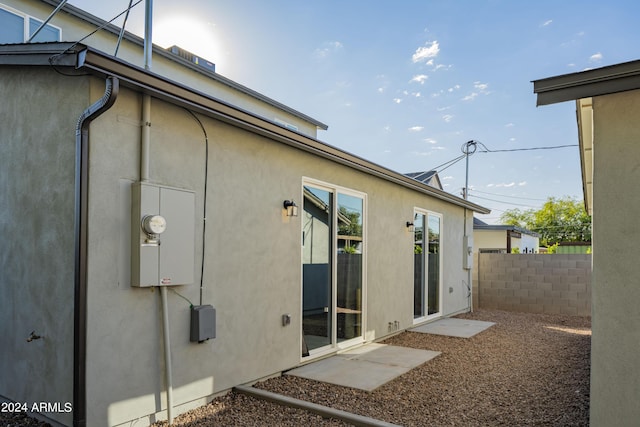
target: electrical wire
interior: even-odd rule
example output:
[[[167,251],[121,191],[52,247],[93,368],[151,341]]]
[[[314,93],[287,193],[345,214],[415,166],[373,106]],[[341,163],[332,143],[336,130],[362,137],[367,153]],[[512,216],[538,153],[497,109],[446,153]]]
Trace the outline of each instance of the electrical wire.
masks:
[[[528,207],[529,208],[535,208],[534,206],[510,202],[506,202],[498,200],[477,196],[470,194],[469,193],[469,197],[473,197],[478,199],[487,200],[500,203],[516,206]]]
[[[541,201],[545,202],[549,199],[546,199],[530,198],[526,197],[512,196],[504,195],[496,193],[486,192],[470,188],[469,191],[471,192],[475,192],[483,194],[498,196],[508,198],[513,198],[526,200]]]
[[[577,144],[563,145],[558,146],[536,147],[512,149],[491,150],[487,148],[483,143],[484,150],[479,151],[485,153],[509,152],[523,151],[544,150],[548,150],[564,148],[572,147],[576,147],[580,146]]]
[[[203,293],[204,273],[205,259],[206,237],[207,204],[207,194],[208,174],[209,152],[209,141],[207,132],[201,120],[192,111],[185,109],[186,112],[190,114],[199,125],[205,137],[205,165],[203,197],[203,221],[202,244],[202,253],[200,283],[200,306],[203,302]]]
[[[108,25],[124,14],[127,13],[134,7],[141,3],[144,0],[137,0],[134,4],[129,6],[128,8],[121,12],[110,20],[105,22],[99,26],[94,30],[74,43],[63,51],[57,54],[51,56],[48,61],[55,71],[65,75],[72,75],[70,74],[65,74],[56,69],[54,64],[55,59],[65,54],[74,48],[83,41],[102,29],[103,29]]]

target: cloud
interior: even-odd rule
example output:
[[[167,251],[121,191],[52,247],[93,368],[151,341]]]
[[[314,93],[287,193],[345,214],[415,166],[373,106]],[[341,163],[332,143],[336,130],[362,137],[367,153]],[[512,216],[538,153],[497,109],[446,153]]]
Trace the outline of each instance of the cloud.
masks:
[[[507,127],[514,127],[515,125],[515,124],[511,122],[509,123],[508,123],[504,126]]]
[[[343,48],[343,44],[337,40],[332,42],[328,42],[324,43],[322,47],[318,48],[314,51],[314,57],[318,59],[324,59],[333,53],[337,52]]]
[[[422,131],[425,128],[422,126],[413,126],[408,129],[409,131],[416,132]]]
[[[518,186],[526,186],[527,184],[527,182],[525,181],[521,181],[523,182],[518,183]]]
[[[410,83],[417,82],[415,83],[423,84],[428,78],[428,76],[424,74],[420,74],[413,77],[410,81]]]
[[[425,137],[424,142],[426,142],[430,144],[436,144],[437,142],[438,141],[432,138],[426,138]]]
[[[598,52],[598,53],[591,55],[589,59],[589,62],[600,62],[603,58],[603,57],[602,53]]]
[[[440,178],[442,179],[440,180],[449,180],[453,179],[453,176],[445,176]]]
[[[545,27],[551,25],[553,21],[553,20],[550,19],[541,24],[541,27]]]
[[[442,116],[442,119],[447,123],[451,122],[454,117],[455,116],[447,114]]]
[[[430,58],[436,58],[440,51],[438,40],[431,42],[426,42],[425,46],[419,47],[413,55],[411,60],[415,63],[421,62],[425,62],[429,65],[433,65],[433,60]]]
[[[470,101],[474,100],[477,96],[482,95],[487,95],[491,93],[488,90],[489,85],[486,83],[482,83],[478,81],[477,81],[475,82],[474,83],[474,91],[468,95],[462,98],[463,101]]]
[[[398,98],[394,98],[393,101],[394,103],[399,104],[402,102],[402,99]]]
[[[431,148],[433,149],[431,150],[444,150],[447,148],[440,146],[436,146]]]
[[[502,183],[494,185],[497,187],[503,187],[508,188],[512,187],[516,185],[515,182],[510,182],[512,183]]]

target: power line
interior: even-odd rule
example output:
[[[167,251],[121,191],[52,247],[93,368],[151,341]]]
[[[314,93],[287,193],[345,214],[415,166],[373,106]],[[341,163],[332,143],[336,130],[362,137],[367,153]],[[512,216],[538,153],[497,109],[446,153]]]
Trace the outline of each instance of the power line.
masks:
[[[536,147],[524,148],[512,149],[492,150],[488,149],[484,144],[480,143],[486,150],[480,150],[480,152],[486,153],[509,152],[522,151],[545,150],[557,149],[564,148],[573,147],[577,147],[580,145],[576,144],[564,145],[556,146]]]
[[[470,192],[474,192],[491,195],[503,197],[507,198],[511,198],[522,199],[527,200],[542,201],[546,202],[548,200],[546,199],[529,198],[525,197],[511,196],[494,193],[489,192],[485,192],[478,190],[470,188],[469,190]]]
[[[526,207],[531,208],[535,208],[534,206],[528,205],[502,201],[473,195],[471,194],[468,195],[471,197],[473,197],[479,199],[487,200],[491,201],[505,204],[509,205]]]

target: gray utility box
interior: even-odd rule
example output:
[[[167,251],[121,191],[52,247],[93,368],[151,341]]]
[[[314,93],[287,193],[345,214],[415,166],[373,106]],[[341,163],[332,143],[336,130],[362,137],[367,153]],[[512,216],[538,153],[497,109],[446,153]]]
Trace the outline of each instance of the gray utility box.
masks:
[[[132,240],[131,261],[131,285],[135,287],[164,286],[192,284],[194,281],[195,251],[195,194],[191,191],[142,182],[132,183],[132,209],[131,232]]]
[[[216,336],[216,311],[214,307],[210,305],[191,306],[191,317],[190,340],[192,342],[203,342]]]

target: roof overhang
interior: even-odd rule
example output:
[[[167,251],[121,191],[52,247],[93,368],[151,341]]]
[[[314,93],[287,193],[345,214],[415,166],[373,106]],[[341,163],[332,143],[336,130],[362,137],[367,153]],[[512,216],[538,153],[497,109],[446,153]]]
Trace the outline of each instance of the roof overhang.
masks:
[[[632,90],[640,88],[640,60],[633,61],[585,71],[557,76],[533,81],[534,91],[537,95],[537,106],[546,105],[562,102]]]
[[[593,212],[593,146],[594,142],[593,121],[593,97],[640,89],[640,60],[627,62],[585,71],[557,76],[533,81],[535,94],[537,94],[537,106],[546,105],[568,101],[576,101],[576,117],[578,129],[583,190],[585,207],[590,216]]]
[[[272,121],[264,118],[176,82],[79,43],[45,43],[24,45],[0,45],[0,65],[51,66],[82,74],[89,74],[103,78],[109,76],[118,77],[121,85],[198,113],[233,125],[237,127],[341,164],[424,194],[482,214],[489,214],[490,210],[381,166],[300,133],[284,128]]]

